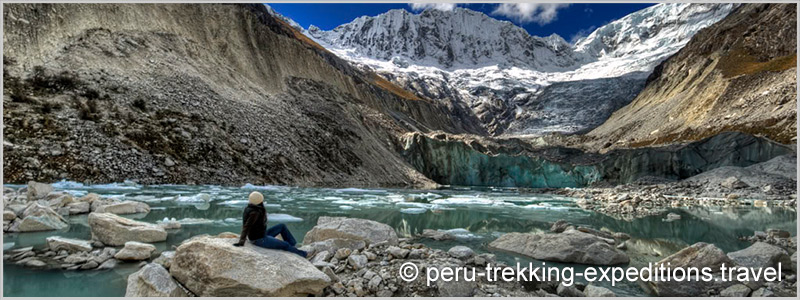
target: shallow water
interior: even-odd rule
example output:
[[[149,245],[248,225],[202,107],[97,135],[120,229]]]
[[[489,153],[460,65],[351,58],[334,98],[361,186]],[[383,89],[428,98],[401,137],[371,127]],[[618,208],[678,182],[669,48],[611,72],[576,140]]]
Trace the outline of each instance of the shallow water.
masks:
[[[182,229],[170,230],[167,241],[155,244],[158,252],[170,249],[185,239],[198,234],[215,234],[228,231],[238,233],[241,227],[242,213],[249,191],[258,190],[265,194],[270,225],[285,222],[299,241],[313,227],[320,216],[344,216],[369,219],[389,224],[402,236],[418,235],[424,229],[452,230],[459,238],[453,241],[422,240],[428,246],[445,250],[454,245],[468,245],[478,252],[487,252],[486,245],[504,232],[547,231],[554,220],[565,219],[574,224],[623,232],[631,234],[632,265],[643,265],[660,259],[696,242],[713,243],[727,252],[746,248],[750,243],[738,241],[737,236],[752,235],[753,231],[776,227],[796,234],[796,210],[774,208],[710,208],[676,209],[672,211],[681,215],[682,219],[671,222],[662,221],[663,215],[628,221],[618,220],[578,208],[570,198],[554,195],[524,193],[512,188],[458,188],[431,191],[388,189],[333,189],[246,185],[241,187],[163,185],[157,186],[139,186],[131,183],[88,186],[67,182],[54,184],[57,190],[65,190],[78,196],[93,192],[109,197],[147,202],[153,208],[149,214],[131,215],[127,217],[154,223],[166,218],[175,218],[182,223]],[[124,296],[127,275],[136,271],[137,263],[122,263],[114,270],[90,271],[32,270],[4,262],[4,296]],[[44,246],[46,237],[56,235],[84,239],[91,238],[85,215],[70,217],[71,227],[55,232],[4,234],[4,247]],[[600,282],[620,295],[644,295],[639,287],[632,283],[611,287]],[[532,260],[496,252],[499,259],[508,263],[527,262]],[[14,188],[22,187],[17,185],[5,185]]]

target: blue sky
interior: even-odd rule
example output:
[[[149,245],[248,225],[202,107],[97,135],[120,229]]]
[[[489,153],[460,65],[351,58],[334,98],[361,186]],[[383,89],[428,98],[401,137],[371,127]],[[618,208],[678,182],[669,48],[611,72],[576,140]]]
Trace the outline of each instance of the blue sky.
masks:
[[[568,41],[572,41],[591,32],[598,27],[638,10],[648,7],[655,4],[627,3],[599,4],[590,3],[562,4],[548,4],[524,3],[522,4],[458,4],[459,7],[464,7],[484,13],[498,19],[511,21],[527,30],[530,34],[538,36],[547,36],[553,33],[560,35]],[[430,8],[446,10],[453,8],[454,4],[415,4],[415,8],[411,4],[395,3],[350,4],[342,3],[309,3],[305,4],[289,3],[266,3],[280,13],[293,19],[305,28],[312,24],[328,31],[339,25],[349,22],[362,15],[374,16],[392,9],[399,8],[414,12],[419,12],[426,8]]]

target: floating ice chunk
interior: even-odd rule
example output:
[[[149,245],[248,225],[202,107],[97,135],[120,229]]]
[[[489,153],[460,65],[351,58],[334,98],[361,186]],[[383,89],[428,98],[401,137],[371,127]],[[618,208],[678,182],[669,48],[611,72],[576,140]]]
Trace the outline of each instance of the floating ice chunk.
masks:
[[[156,197],[151,195],[136,195],[138,196],[129,197],[129,199],[142,202],[155,202],[160,201],[160,199],[156,199]]]
[[[103,184],[86,186],[86,188],[92,189],[115,190],[134,190],[139,189],[142,187],[141,186],[135,183],[130,181],[127,181],[123,183],[117,183]]]
[[[532,204],[524,206],[524,208],[533,209],[554,210],[567,210],[571,209],[569,207],[557,206],[553,206],[549,203],[540,203],[536,204]]]
[[[393,194],[392,195],[388,195],[387,197],[390,202],[405,202],[405,198],[403,195]]]
[[[476,239],[481,237],[479,236],[474,234],[468,230],[464,228],[456,228],[454,229],[444,230],[448,233],[454,236],[458,239]]]
[[[351,200],[350,199],[346,200],[342,199],[344,200],[337,200],[330,202],[333,204],[353,205],[357,205],[358,203],[357,201]]]
[[[457,196],[455,197],[445,198],[432,201],[430,202],[436,204],[453,205],[491,205],[497,201],[489,199],[479,197],[469,196]]]
[[[357,206],[366,207],[372,207],[382,205],[386,203],[382,201],[368,200],[360,200],[362,201],[357,201],[356,204]]]
[[[301,218],[297,217],[286,214],[274,214],[270,213],[269,215],[268,213],[268,222],[276,222],[280,223],[293,222],[301,222],[304,220]]]
[[[426,212],[427,212],[427,208],[405,208],[400,210],[401,213],[410,214],[422,214]]]
[[[342,189],[338,189],[334,191],[337,193],[365,193],[369,192],[378,193],[384,193],[388,191],[384,190],[373,190],[369,189],[351,188],[344,188]]]
[[[193,225],[206,224],[210,224],[214,223],[214,220],[207,219],[201,218],[185,218],[177,221],[182,225]]]
[[[248,200],[227,200],[229,201],[224,201],[219,203],[219,205],[229,206],[240,207],[246,206],[249,203]]]
[[[430,210],[435,212],[445,210],[454,210],[454,208],[448,207],[442,205],[434,204],[429,208]]]
[[[176,202],[191,203],[197,203],[210,202],[212,197],[208,194],[202,193],[191,196],[180,196],[175,200]]]
[[[54,189],[72,189],[83,188],[85,187],[83,183],[76,182],[72,181],[62,180],[61,181],[51,184]]]
[[[72,195],[74,197],[80,197],[84,196],[89,193],[88,192],[84,190],[78,190],[66,189],[62,191]]]
[[[241,189],[256,190],[280,191],[286,189],[286,187],[281,186],[267,185],[259,186],[248,183],[241,187]]]
[[[434,205],[426,203],[412,202],[398,202],[400,203],[395,203],[395,206],[401,207],[416,208],[429,208],[434,206]]]

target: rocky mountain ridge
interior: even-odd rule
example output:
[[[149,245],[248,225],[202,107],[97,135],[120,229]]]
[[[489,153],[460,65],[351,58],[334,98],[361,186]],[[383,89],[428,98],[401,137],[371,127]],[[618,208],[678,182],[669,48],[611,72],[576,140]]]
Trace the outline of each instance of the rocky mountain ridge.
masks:
[[[7,182],[54,181],[66,178],[86,182],[120,182],[129,179],[147,183],[265,183],[348,186],[430,184],[395,153],[396,135],[409,130],[440,130],[481,133],[467,113],[454,112],[458,109],[416,97],[371,73],[358,70],[314,43],[282,20],[272,17],[263,5],[12,4],[4,12],[4,174]]]
[[[632,147],[698,140],[727,131],[737,131],[760,135],[785,144],[796,144],[796,34],[796,4],[754,4],[741,6],[725,19],[701,31],[682,49],[658,66],[648,79],[647,85],[631,103],[617,111],[601,126],[588,133],[580,143],[611,147]]]
[[[387,79],[419,95],[449,103],[464,103],[474,112],[491,135],[543,135],[551,132],[574,133],[589,130],[599,125],[614,111],[629,103],[642,88],[648,75],[659,62],[677,51],[699,30],[725,17],[735,4],[659,4],[634,13],[599,28],[573,46],[557,35],[544,38],[529,35],[525,30],[509,22],[496,20],[482,13],[459,7],[450,12],[427,10],[415,15],[404,10],[395,10],[373,17],[364,16],[329,31],[310,27],[306,34],[334,53],[366,69],[374,70]]]

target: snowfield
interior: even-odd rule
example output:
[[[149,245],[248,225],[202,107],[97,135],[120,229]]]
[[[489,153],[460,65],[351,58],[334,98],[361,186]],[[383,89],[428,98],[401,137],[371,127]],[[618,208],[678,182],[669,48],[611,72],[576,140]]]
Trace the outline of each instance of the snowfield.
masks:
[[[659,63],[682,48],[695,33],[727,16],[737,4],[696,4],[675,3],[656,5],[633,13],[599,28],[573,45],[556,34],[545,37],[531,36],[523,29],[510,22],[497,20],[485,14],[464,8],[457,8],[452,11],[426,10],[416,15],[400,8],[373,17],[363,16],[326,32],[312,25],[304,33],[329,50],[363,68],[368,68],[411,91],[428,98],[453,101],[468,106],[493,135],[542,135],[552,132],[575,133],[599,126],[614,111],[629,103],[643,87],[647,77]]]

